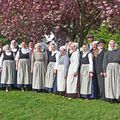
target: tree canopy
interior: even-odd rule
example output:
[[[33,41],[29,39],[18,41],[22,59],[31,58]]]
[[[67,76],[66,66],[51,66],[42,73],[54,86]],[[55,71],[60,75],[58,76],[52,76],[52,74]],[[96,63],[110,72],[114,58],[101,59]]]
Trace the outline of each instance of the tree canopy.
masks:
[[[68,36],[74,41],[74,40],[78,40],[80,44],[82,44],[86,36],[91,29],[97,29],[102,23],[107,24],[112,32],[119,29],[120,25],[120,0],[67,0],[0,0],[0,30],[2,35],[12,40],[12,39],[21,40],[25,39],[26,40],[32,40],[36,41],[39,40],[42,35],[46,33],[49,35],[50,31],[54,31],[58,36],[58,33],[61,37],[65,36],[63,35]]]

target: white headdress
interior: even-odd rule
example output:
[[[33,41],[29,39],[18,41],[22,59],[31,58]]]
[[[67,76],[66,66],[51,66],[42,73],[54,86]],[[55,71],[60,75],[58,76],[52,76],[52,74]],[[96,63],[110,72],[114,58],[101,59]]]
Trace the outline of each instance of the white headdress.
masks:
[[[62,46],[58,49],[61,50],[63,49],[66,50],[66,46]]]

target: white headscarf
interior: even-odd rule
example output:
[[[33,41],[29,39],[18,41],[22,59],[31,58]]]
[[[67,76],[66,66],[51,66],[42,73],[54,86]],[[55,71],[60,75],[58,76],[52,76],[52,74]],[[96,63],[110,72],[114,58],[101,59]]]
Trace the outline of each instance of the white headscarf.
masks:
[[[58,49],[61,50],[63,49],[66,50],[66,46],[62,46]]]
[[[98,44],[99,41],[94,41],[90,44],[93,46],[94,44]]]
[[[79,46],[79,44],[75,42],[71,43],[76,46],[77,50]]]

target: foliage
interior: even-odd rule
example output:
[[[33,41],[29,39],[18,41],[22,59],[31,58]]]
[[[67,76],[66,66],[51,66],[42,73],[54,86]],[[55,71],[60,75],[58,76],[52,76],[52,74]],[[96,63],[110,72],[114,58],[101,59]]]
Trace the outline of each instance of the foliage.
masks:
[[[108,27],[104,25],[102,25],[99,29],[95,31],[93,30],[89,31],[89,34],[93,34],[95,38],[95,40],[99,41],[100,38],[102,38],[106,41],[106,45],[108,45],[108,44],[110,40],[115,40],[117,42],[119,49],[120,47],[120,31],[116,31],[115,33],[111,33],[108,29]],[[106,46],[106,47],[107,47],[108,46]]]
[[[78,39],[81,45],[82,44],[89,30],[99,28],[99,27],[103,22],[109,24],[109,28],[114,31],[117,29],[120,22],[120,0],[67,0],[1,0],[0,3],[0,7],[1,19],[0,30],[2,35],[5,36],[11,40],[11,39],[15,39],[19,40],[22,39],[29,40],[27,41],[32,40],[36,41],[40,39],[41,35],[45,33],[49,34],[48,33],[55,28],[54,30],[55,34],[59,33],[60,37],[62,37],[61,41],[62,40],[64,40],[64,35],[70,37],[72,41],[73,40]]]
[[[9,40],[1,35],[0,36],[0,43],[1,41],[3,45],[11,43],[9,42],[11,41],[7,41]]]

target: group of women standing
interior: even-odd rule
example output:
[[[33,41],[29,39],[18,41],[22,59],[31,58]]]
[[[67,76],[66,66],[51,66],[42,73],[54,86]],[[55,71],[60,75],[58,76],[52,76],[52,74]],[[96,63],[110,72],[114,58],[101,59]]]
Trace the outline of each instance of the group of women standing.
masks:
[[[10,46],[6,44],[3,50],[1,46],[1,50],[0,64],[1,74],[1,86],[6,88],[6,93],[12,89],[17,87],[21,88],[22,92],[31,88],[36,92],[43,91],[61,95],[66,97],[70,99],[73,98],[79,97],[87,100],[92,98],[96,98],[109,101],[113,103],[114,102],[119,102],[120,92],[120,76],[119,78],[120,70],[120,52],[117,48],[117,44],[114,40],[110,40],[108,45],[109,47],[107,51],[105,49],[105,41],[101,39],[101,40],[97,41],[93,41],[88,44],[84,44],[79,50],[78,43],[68,41],[64,46],[60,46],[59,50],[54,42],[47,42],[46,47],[43,47],[41,43],[38,43],[34,45],[32,41],[29,42],[29,48],[25,42],[22,42],[19,48],[15,40],[12,41]]]

